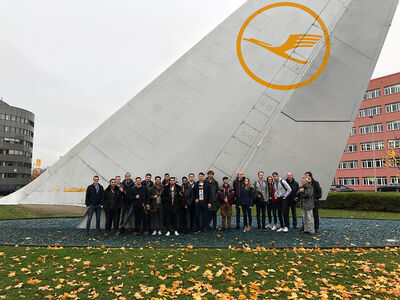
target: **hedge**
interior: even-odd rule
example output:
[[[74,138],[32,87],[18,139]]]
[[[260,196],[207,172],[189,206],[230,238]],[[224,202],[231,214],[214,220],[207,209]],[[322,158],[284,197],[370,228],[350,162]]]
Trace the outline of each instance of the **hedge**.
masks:
[[[394,212],[400,212],[400,193],[392,192],[380,192],[376,193],[372,192],[331,192],[328,196],[326,201],[320,201],[320,208],[333,209],[357,210],[364,211]]]

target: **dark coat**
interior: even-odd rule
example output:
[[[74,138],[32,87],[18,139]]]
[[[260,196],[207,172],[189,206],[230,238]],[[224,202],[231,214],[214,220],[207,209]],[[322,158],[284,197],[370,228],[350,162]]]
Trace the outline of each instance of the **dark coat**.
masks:
[[[139,187],[135,185],[133,188],[132,187],[134,197],[133,202],[135,207],[142,207],[150,204],[149,197],[149,192],[146,186],[144,185],[142,185]],[[139,195],[139,198],[136,198],[137,195]]]
[[[150,181],[148,184],[146,181],[147,180],[142,181],[142,185],[146,186],[148,189],[149,191],[152,186],[153,188],[154,182],[150,180]]]
[[[220,203],[221,205],[225,203],[225,197],[227,198],[228,202],[229,205],[233,205],[235,196],[232,186],[229,184],[228,184],[227,188],[227,192],[225,195],[225,190],[224,185],[222,185],[219,191],[219,195]]]
[[[119,189],[119,187],[115,186],[113,190],[110,185],[106,188],[106,189],[103,194],[102,203],[105,212],[116,211],[120,209],[122,205],[122,194]]]
[[[207,179],[205,181],[209,187],[209,196],[208,203],[212,205],[211,206],[209,209],[211,211],[216,211],[219,209],[220,205],[218,198],[219,189],[219,185],[217,181],[214,179],[210,182],[207,177]]]
[[[240,200],[243,195],[244,189],[244,185],[245,177],[243,177],[242,180],[239,181],[237,177],[233,183],[233,186],[235,194],[235,201],[237,205],[241,205],[239,204],[241,200]]]
[[[322,196],[322,190],[320,186],[319,182],[313,179],[312,179],[310,183],[312,185],[314,193],[314,200],[319,200]]]
[[[130,202],[134,200],[128,198],[127,191],[134,187],[134,181],[131,179],[129,182],[124,179],[121,184],[124,191],[123,192],[123,202]]]
[[[203,190],[205,204],[206,202],[208,205],[209,197],[209,185],[204,181]],[[194,189],[194,198],[195,200],[199,200],[199,185],[200,181],[196,182]]]
[[[183,185],[182,184],[180,193],[181,201],[180,205],[184,207],[186,207],[191,206],[194,201],[193,196],[193,190],[190,184],[186,184],[188,185]]]
[[[154,198],[156,195],[161,197],[162,192],[164,187],[161,184],[161,188],[157,188],[157,186],[155,185],[153,185],[149,192],[149,199],[151,207],[151,212],[155,212],[157,207],[159,207],[163,204],[157,205],[157,198]]]
[[[103,186],[102,187],[99,183],[99,189],[97,193],[94,184],[92,184],[88,186],[86,192],[85,205],[88,206],[97,206],[101,205],[102,200],[104,191]]]
[[[179,207],[180,199],[180,195],[181,187],[175,183],[175,187],[173,192],[174,194],[174,200],[172,203],[172,195],[170,187],[170,185],[165,186],[161,196],[164,213],[177,213]]]
[[[289,185],[291,189],[291,192],[287,198],[288,198],[289,202],[293,203],[294,202],[296,197],[297,197],[297,193],[299,189],[299,185],[295,180],[293,177],[292,181],[289,181],[287,178],[286,181]]]
[[[244,187],[244,190],[240,199],[239,204],[240,205],[242,205],[253,206],[254,202],[254,187],[250,186],[248,190],[247,191]]]
[[[299,198],[301,208],[308,210],[309,210],[313,209],[315,205],[314,200],[314,192],[313,188],[311,184],[307,184],[301,187],[305,189],[304,190],[303,192],[298,191],[297,194]]]

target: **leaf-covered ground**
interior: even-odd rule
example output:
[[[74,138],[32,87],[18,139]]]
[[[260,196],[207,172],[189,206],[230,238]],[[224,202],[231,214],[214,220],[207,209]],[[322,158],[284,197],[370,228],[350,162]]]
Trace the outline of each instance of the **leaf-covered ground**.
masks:
[[[186,299],[351,299],[373,299],[400,298],[400,248],[372,249],[332,249],[328,250],[295,248],[278,250],[272,249],[243,247],[238,249],[197,249],[189,246],[181,249],[162,249],[146,248],[142,249],[108,248],[52,248],[0,247],[0,299],[67,299],[71,298],[90,299],[169,299],[173,298]]]

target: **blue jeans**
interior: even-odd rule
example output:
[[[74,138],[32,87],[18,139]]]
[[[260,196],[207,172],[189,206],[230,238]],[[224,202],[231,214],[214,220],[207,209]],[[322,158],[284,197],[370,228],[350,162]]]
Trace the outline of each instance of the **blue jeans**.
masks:
[[[86,230],[87,232],[90,228],[92,218],[94,213],[96,214],[96,229],[99,230],[100,228],[100,227],[101,207],[99,206],[91,205],[88,210],[87,213],[88,214],[86,226]]]
[[[123,224],[123,227],[126,228],[128,224],[129,220],[132,216],[134,213],[134,203],[131,203],[130,206],[129,210],[126,216],[125,217]]]
[[[206,203],[203,201],[198,201],[200,202],[196,204],[195,211],[195,215],[196,225],[197,229],[200,229],[200,214],[202,215],[201,218],[202,222],[201,227],[202,231],[204,231],[206,230],[207,222],[207,214],[208,210],[207,203]]]

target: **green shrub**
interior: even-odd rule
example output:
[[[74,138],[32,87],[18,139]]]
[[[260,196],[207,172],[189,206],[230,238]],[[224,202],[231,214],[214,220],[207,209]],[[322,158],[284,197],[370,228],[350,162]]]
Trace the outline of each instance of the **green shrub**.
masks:
[[[357,210],[364,211],[371,211],[394,212],[400,212],[400,193],[392,192],[382,192],[378,193],[370,192],[331,192],[328,196],[326,201],[320,201],[320,208],[333,209]]]

